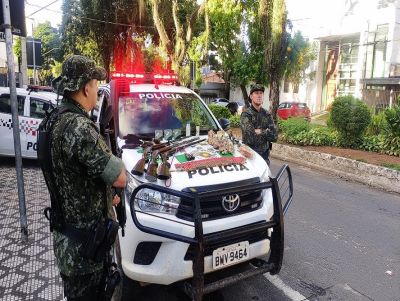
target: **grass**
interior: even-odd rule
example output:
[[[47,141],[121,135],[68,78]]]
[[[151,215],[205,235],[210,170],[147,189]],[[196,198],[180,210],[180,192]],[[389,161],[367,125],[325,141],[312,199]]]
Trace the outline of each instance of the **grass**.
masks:
[[[381,166],[383,166],[387,168],[393,169],[399,171],[400,171],[400,164],[392,163],[382,163]]]
[[[329,113],[327,111],[326,113],[319,115],[316,116],[311,118],[311,122],[312,124],[316,124],[325,126],[327,125],[327,121],[329,117]]]

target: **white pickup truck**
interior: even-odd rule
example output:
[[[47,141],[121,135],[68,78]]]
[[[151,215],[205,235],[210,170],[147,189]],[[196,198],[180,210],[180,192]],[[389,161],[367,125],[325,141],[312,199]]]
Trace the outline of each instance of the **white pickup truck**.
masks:
[[[147,283],[167,285],[178,282],[193,300],[200,300],[205,294],[254,275],[266,273],[277,274],[281,268],[284,246],[284,226],[283,217],[293,198],[293,186],[289,167],[284,164],[277,176],[272,177],[268,164],[256,153],[251,151],[240,152],[240,146],[225,134],[221,125],[228,126],[225,119],[218,121],[198,95],[191,90],[174,84],[175,77],[169,73],[164,75],[132,74],[116,73],[109,85],[100,88],[97,110],[99,125],[115,153],[121,157],[128,172],[128,184],[124,192],[123,207],[116,210],[121,227],[115,249],[115,257],[123,272],[124,287],[139,288]]]

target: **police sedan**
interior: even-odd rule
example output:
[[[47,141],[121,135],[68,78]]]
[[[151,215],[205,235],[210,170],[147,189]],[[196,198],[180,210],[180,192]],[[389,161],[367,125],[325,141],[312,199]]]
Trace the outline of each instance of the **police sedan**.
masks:
[[[49,91],[48,89],[41,89],[37,87],[29,87],[28,90],[17,88],[18,114],[22,156],[24,158],[37,158],[37,130],[41,121],[45,116],[45,112],[55,107],[57,99],[57,94]],[[15,156],[14,148],[13,129],[11,110],[10,87],[0,87],[0,156]]]

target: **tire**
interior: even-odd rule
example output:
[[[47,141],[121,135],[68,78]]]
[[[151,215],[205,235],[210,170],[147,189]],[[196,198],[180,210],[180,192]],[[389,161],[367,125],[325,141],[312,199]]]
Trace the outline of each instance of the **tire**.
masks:
[[[120,271],[121,275],[121,281],[119,285],[115,289],[112,299],[112,301],[117,301],[132,300],[136,298],[140,293],[141,287],[139,283],[125,276],[122,267],[121,252],[120,247],[119,238],[117,235],[114,245],[112,249],[114,262],[116,263]]]

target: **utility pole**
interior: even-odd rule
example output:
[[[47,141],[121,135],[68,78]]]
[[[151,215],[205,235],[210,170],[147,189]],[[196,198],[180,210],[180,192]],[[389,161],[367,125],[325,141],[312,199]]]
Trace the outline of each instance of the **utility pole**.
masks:
[[[2,0],[4,20],[5,36],[7,57],[8,73],[10,92],[11,106],[14,143],[15,156],[18,192],[19,203],[20,219],[22,239],[23,242],[27,242],[28,238],[28,232],[26,210],[24,187],[23,176],[22,163],[21,148],[19,127],[18,110],[16,87],[14,60],[12,49],[12,44],[11,21],[9,0]]]

